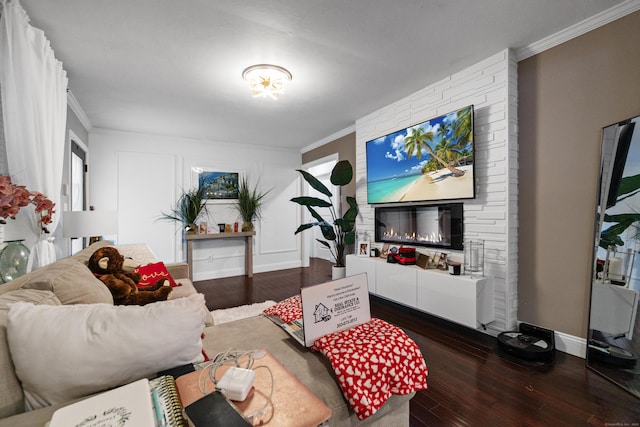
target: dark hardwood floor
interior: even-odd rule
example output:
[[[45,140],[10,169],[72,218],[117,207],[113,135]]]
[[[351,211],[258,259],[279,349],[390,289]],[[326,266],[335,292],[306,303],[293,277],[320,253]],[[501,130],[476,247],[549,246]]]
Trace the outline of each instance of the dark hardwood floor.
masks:
[[[584,360],[558,351],[554,364],[546,366],[527,366],[500,357],[496,351],[495,338],[372,296],[371,301],[372,315],[401,327],[421,348],[429,369],[428,390],[418,392],[411,402],[411,426],[578,426],[583,425],[606,426],[640,426],[640,400],[585,367]],[[252,279],[243,276],[195,282],[196,288],[205,295],[209,309],[225,308],[269,300],[278,301],[298,293],[301,287],[330,280],[330,263],[320,260],[313,260],[310,267],[255,274]]]

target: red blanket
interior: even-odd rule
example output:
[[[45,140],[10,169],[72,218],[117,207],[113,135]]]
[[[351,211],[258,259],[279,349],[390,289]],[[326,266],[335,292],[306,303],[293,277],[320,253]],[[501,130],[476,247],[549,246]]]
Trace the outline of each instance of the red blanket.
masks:
[[[428,369],[418,345],[399,328],[377,318],[372,318],[370,322],[342,331],[330,334],[316,340],[311,349],[321,352],[332,364],[340,387],[349,404],[359,419],[363,420],[377,412],[392,394],[403,395],[427,388]],[[286,323],[301,317],[300,296],[296,295],[266,310],[265,313],[279,317]]]
[[[299,294],[286,299],[264,310],[264,313],[268,315],[280,318],[285,324],[302,318],[301,295]]]

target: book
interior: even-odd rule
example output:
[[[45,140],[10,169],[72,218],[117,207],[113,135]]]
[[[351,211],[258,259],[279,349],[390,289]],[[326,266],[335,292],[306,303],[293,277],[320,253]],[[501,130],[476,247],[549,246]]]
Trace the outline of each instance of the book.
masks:
[[[163,376],[152,380],[142,379],[113,389],[61,408],[55,411],[47,427],[155,427],[159,426],[176,427],[184,427],[188,425],[182,414],[182,407],[173,376]]]
[[[156,427],[156,420],[151,398],[149,382],[146,378],[138,381],[119,387],[61,408],[55,411],[48,427],[112,427],[121,426]]]

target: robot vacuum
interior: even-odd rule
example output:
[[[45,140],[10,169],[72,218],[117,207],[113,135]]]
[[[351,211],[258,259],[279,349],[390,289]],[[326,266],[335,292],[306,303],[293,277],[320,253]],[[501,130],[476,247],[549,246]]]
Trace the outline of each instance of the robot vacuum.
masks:
[[[611,366],[624,369],[631,369],[635,367],[638,359],[637,355],[627,350],[607,343],[599,340],[591,339],[588,344],[589,359],[598,361]]]
[[[527,324],[521,323],[518,331],[510,331],[500,333],[497,338],[498,344],[498,353],[509,358],[518,361],[535,362],[541,364],[552,363],[555,355],[555,345],[554,332],[550,330]]]

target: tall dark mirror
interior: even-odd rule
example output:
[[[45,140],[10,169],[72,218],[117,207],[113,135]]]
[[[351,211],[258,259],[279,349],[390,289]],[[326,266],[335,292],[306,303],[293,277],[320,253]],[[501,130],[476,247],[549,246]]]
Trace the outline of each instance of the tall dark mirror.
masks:
[[[637,315],[640,292],[640,137],[639,116],[604,128],[603,133],[599,197],[596,212],[595,242],[587,359],[587,366],[640,398],[640,363],[637,358],[640,353],[640,320]]]

